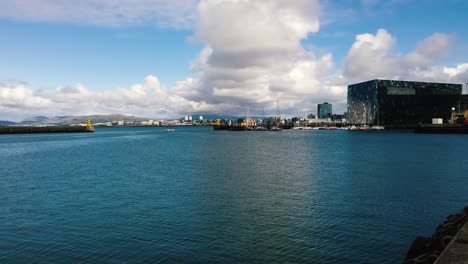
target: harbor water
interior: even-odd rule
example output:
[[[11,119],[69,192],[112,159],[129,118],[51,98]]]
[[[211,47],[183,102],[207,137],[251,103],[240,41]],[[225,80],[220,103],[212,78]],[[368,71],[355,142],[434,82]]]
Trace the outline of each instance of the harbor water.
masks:
[[[468,205],[468,165],[467,161],[468,141],[467,135],[430,135],[401,131],[320,131],[242,132],[214,131],[209,127],[176,127],[174,131],[154,127],[138,128],[96,128],[95,133],[63,134],[0,135],[0,263],[300,263],[401,263],[414,237],[424,235],[429,236],[446,217]]]

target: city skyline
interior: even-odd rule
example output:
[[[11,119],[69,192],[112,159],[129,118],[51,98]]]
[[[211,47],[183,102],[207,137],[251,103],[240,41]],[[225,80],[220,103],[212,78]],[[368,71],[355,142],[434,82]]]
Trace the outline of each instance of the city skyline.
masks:
[[[0,53],[3,62],[0,66],[0,119],[18,120],[37,115],[128,114],[145,117],[175,117],[193,113],[240,113],[247,107],[261,109],[272,113],[276,112],[278,97],[282,113],[293,115],[297,112],[312,112],[317,103],[330,102],[337,112],[346,112],[346,89],[348,84],[380,78],[457,83],[464,84],[468,81],[468,35],[464,26],[463,12],[468,6],[465,1],[380,1],[374,0],[352,1],[241,1],[228,0],[182,1],[148,0],[136,3],[129,1],[82,1],[78,4],[51,0],[35,1],[0,2],[0,32],[5,40],[0,43]]]

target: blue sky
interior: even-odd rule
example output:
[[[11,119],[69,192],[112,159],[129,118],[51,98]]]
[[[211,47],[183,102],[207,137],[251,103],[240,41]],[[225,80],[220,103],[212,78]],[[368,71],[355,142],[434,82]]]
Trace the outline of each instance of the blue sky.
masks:
[[[175,81],[183,79],[190,74],[189,63],[194,60],[201,49],[200,45],[188,43],[186,39],[192,33],[187,30],[175,30],[163,29],[152,26],[142,26],[115,28],[74,25],[58,23],[36,23],[6,20],[1,20],[0,25],[0,35],[7,36],[0,44],[3,62],[0,66],[1,79],[14,78],[28,81],[31,85],[45,89],[52,88],[62,85],[71,85],[77,83],[85,83],[94,88],[101,89],[122,86],[127,87],[132,84],[140,81],[144,77],[151,74],[157,74],[161,80],[169,85],[174,85]]]
[[[331,22],[323,25],[321,30],[317,35],[317,39],[312,37],[308,39],[321,47],[333,46],[333,39],[329,36],[335,36],[338,43],[333,51],[337,54],[337,58],[343,58],[354,41],[354,35],[369,32],[375,32],[380,28],[388,29],[398,40],[397,51],[407,52],[413,49],[418,41],[436,32],[441,32],[454,35],[457,39],[457,52],[453,53],[447,63],[455,63],[468,60],[468,39],[466,17],[466,12],[468,8],[468,1],[454,0],[442,1],[436,0],[402,1],[368,1],[376,4],[365,4],[366,1],[328,1],[324,16],[336,9],[344,16],[330,18]]]
[[[120,113],[156,117],[201,112],[238,112],[247,106],[258,107],[265,104],[269,109],[279,96],[285,110],[294,113],[298,111],[312,111],[318,102],[329,101],[335,104],[337,111],[345,111],[347,84],[372,78],[389,78],[460,82],[468,81],[468,33],[466,19],[467,1],[356,0],[328,1],[305,0],[285,1],[182,0],[107,1],[83,0],[80,5],[53,0],[33,1],[0,2],[0,119],[20,119],[38,113],[48,115],[63,114]],[[370,62],[357,67],[352,61]]]

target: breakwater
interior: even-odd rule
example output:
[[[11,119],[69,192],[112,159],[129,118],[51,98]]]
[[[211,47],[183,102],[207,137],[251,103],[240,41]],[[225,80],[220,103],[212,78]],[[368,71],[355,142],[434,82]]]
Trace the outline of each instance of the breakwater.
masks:
[[[444,255],[446,249],[460,230],[461,230],[468,221],[468,207],[465,207],[460,213],[449,216],[442,224],[438,226],[434,233],[431,237],[417,237],[413,242],[405,258],[404,264],[416,264],[435,263],[441,254]],[[439,262],[442,263],[450,263],[448,262]]]
[[[456,124],[445,125],[447,124],[443,125],[419,125],[415,130],[416,133],[423,133],[442,134],[468,134],[468,125]]]
[[[19,134],[42,133],[67,133],[88,132],[94,132],[94,127],[84,126],[46,126],[42,127],[20,126],[6,126],[4,127],[0,127],[0,134]]]

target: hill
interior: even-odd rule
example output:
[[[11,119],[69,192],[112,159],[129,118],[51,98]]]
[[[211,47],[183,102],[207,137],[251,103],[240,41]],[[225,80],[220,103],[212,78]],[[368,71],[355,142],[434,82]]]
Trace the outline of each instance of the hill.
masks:
[[[15,122],[3,120],[0,120],[0,126],[7,126],[14,125],[17,123]]]
[[[119,114],[113,114],[109,115],[96,115],[74,116],[59,116],[49,117],[39,116],[28,119],[16,124],[21,125],[58,125],[79,124],[83,124],[90,120],[94,123],[101,123],[121,121],[141,121],[148,120],[148,118],[144,118],[132,116],[123,115]]]

